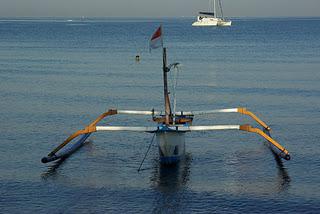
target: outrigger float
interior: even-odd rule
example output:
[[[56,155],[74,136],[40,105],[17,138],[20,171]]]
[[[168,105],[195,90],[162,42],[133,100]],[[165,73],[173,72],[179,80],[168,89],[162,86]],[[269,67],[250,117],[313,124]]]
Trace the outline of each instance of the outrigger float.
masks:
[[[272,138],[270,134],[271,128],[253,113],[245,108],[240,107],[236,108],[232,108],[200,111],[176,111],[175,109],[176,101],[174,96],[173,103],[173,111],[172,111],[168,87],[168,80],[167,76],[171,69],[179,67],[179,63],[173,63],[167,66],[166,50],[161,39],[161,44],[163,52],[163,74],[164,112],[152,110],[143,111],[133,110],[127,110],[111,109],[103,113],[90,124],[83,129],[75,132],[71,135],[62,143],[50,152],[47,156],[42,158],[41,162],[45,163],[65,158],[70,155],[83,145],[89,136],[94,132],[111,131],[127,131],[153,133],[156,137],[159,149],[160,164],[173,164],[185,157],[185,136],[186,132],[203,131],[234,130],[238,130],[255,133],[263,137],[269,143],[269,147],[273,153],[286,160],[290,160],[290,154],[285,148]],[[195,116],[201,115],[218,114],[220,113],[237,113],[251,117],[254,121],[262,127],[261,129],[246,124],[242,125],[217,125],[193,126],[192,122]],[[137,115],[151,115],[153,120],[157,125],[152,127],[122,126],[102,126],[97,124],[105,118],[116,114]],[[153,35],[152,40],[158,40],[161,36],[161,25]],[[74,141],[77,137],[78,140],[68,149],[62,150],[66,145]]]

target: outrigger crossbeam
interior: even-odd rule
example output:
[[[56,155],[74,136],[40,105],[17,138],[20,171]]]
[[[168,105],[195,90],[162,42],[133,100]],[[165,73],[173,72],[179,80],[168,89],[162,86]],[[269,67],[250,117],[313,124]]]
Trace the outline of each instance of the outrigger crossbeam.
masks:
[[[286,160],[290,160],[290,155],[288,151],[270,136],[271,128],[254,114],[245,108],[230,108],[228,109],[219,109],[203,111],[185,111],[175,112],[176,116],[190,116],[221,113],[238,113],[250,116],[252,118],[263,127],[263,130],[251,126],[246,124],[244,125],[218,125],[196,126],[181,124],[171,124],[167,125],[164,123],[154,127],[112,126],[97,126],[98,123],[106,117],[118,114],[139,115],[150,115],[154,117],[158,115],[165,115],[160,111],[155,111],[123,110],[111,109],[101,115],[90,124],[83,129],[76,132],[71,135],[62,143],[50,152],[46,157],[42,158],[42,162],[45,163],[65,157],[69,155],[82,145],[92,132],[111,131],[123,131],[144,132],[153,133],[163,131],[162,129],[167,129],[166,131],[184,132],[199,131],[233,130],[240,130],[259,134],[278,150],[279,150],[278,155]],[[69,149],[59,153],[60,150],[79,136],[83,136]]]
[[[225,113],[238,113],[250,116],[253,119],[263,127],[269,131],[271,131],[271,128],[264,122],[260,119],[253,113],[249,111],[245,108],[241,107],[237,108],[219,109],[212,110],[200,111],[185,111],[175,112],[175,115],[179,116],[183,115],[187,116],[204,115],[208,114]],[[118,115],[119,114],[123,114],[142,115],[161,115],[162,113],[163,112],[153,111],[145,111],[127,110],[117,110]]]

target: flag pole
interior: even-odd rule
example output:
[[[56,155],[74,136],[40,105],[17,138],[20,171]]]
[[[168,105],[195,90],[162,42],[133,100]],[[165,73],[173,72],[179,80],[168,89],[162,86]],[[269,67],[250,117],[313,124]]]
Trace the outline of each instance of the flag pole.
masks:
[[[168,69],[167,64],[166,53],[166,49],[167,48],[163,47],[163,74],[164,88],[164,92],[165,110],[165,124],[168,125],[169,125],[171,117],[171,109],[169,96],[168,87],[167,74],[169,70]]]
[[[163,51],[163,74],[164,88],[164,92],[165,116],[165,124],[168,125],[170,124],[170,121],[172,121],[171,114],[172,116],[171,109],[170,100],[168,88],[168,81],[167,74],[169,71],[168,67],[167,66],[167,56],[166,47],[164,47],[163,42],[164,33],[163,31],[162,24],[160,25],[161,31],[161,44]]]
[[[159,47],[162,47],[163,55],[163,77],[164,91],[165,119],[165,124],[168,125],[169,125],[172,120],[172,115],[170,103],[170,99],[169,95],[168,86],[167,74],[169,71],[169,67],[168,69],[167,65],[166,48],[164,47],[163,42],[163,36],[162,25],[160,25],[158,29],[155,31],[150,40],[149,45],[149,50],[151,53],[151,49],[155,49]]]

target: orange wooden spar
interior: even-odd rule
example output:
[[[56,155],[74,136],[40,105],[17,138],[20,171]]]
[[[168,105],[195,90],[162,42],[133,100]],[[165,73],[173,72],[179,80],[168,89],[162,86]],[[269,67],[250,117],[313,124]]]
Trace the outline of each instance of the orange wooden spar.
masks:
[[[241,114],[244,114],[250,116],[252,118],[258,123],[262,126],[269,131],[271,131],[271,128],[264,122],[253,113],[249,111],[245,108],[238,108],[238,112]]]
[[[244,131],[256,133],[262,136],[263,137],[277,148],[282,152],[289,156],[290,156],[289,152],[282,146],[272,138],[268,135],[258,128],[251,127],[250,125],[246,124],[244,125],[240,125],[240,127],[239,129]]]
[[[79,136],[80,135],[89,133],[96,132],[96,124],[106,117],[106,116],[113,115],[117,114],[117,110],[115,109],[111,109],[106,112],[102,114],[95,120],[89,125],[83,129],[77,131],[71,135],[62,143],[58,146],[51,152],[48,155],[49,157],[52,156],[61,149],[75,138]]]

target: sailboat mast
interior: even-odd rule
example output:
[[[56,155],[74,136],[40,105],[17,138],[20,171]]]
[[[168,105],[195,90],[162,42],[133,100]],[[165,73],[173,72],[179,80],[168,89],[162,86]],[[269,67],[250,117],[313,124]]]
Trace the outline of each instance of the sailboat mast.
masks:
[[[168,124],[170,123],[171,111],[169,95],[168,88],[167,74],[168,72],[167,62],[166,55],[166,48],[163,48],[163,74],[164,88],[164,92],[165,110],[165,124],[169,125]]]
[[[216,0],[213,0],[213,8],[214,18],[216,18]]]
[[[219,5],[222,19],[224,20],[224,18],[222,6],[221,0],[217,0],[219,1]]]

